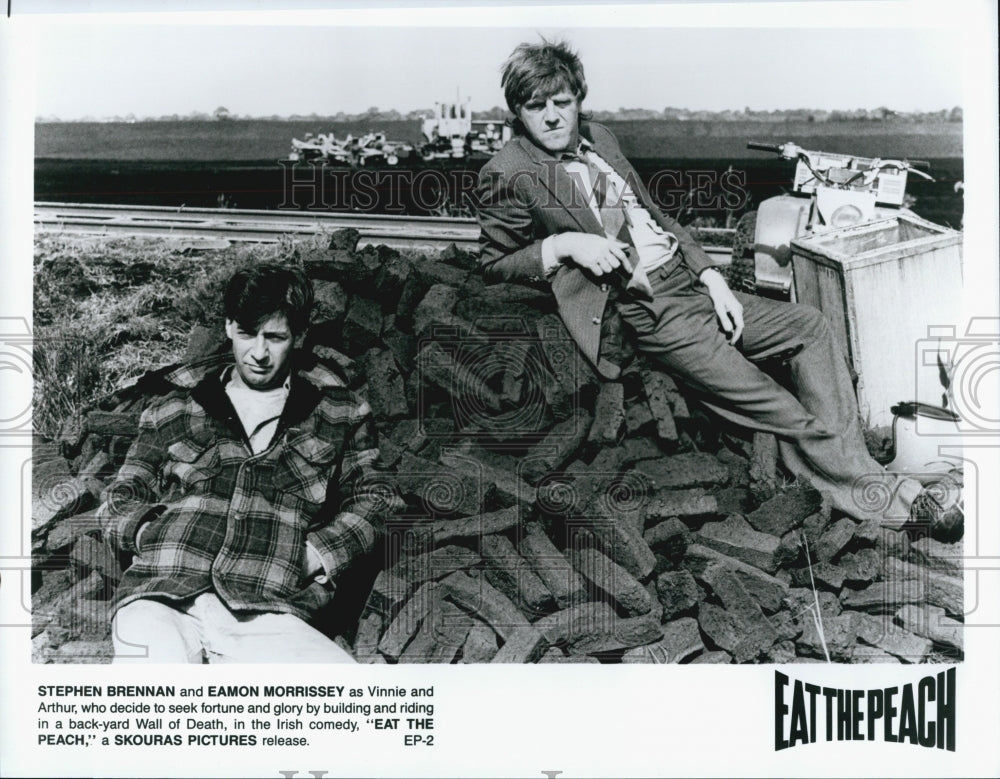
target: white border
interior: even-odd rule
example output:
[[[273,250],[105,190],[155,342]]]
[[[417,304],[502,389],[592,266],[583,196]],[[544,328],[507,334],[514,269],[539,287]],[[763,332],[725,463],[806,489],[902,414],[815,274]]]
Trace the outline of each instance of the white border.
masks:
[[[820,744],[773,752],[772,667],[651,666],[594,668],[589,666],[489,667],[363,667],[347,669],[170,668],[155,674],[157,680],[185,684],[240,682],[256,679],[365,685],[373,682],[437,686],[437,747],[403,749],[380,737],[332,737],[325,746],[303,750],[193,750],[36,748],[33,741],[37,683],[147,683],[149,671],[93,666],[32,666],[27,629],[5,628],[0,636],[0,773],[7,775],[187,775],[278,776],[278,770],[326,770],[332,775],[542,776],[544,770],[563,771],[562,776],[653,775],[873,775],[930,776],[997,775],[1000,771],[996,735],[1000,732],[998,627],[967,629],[967,660],[959,666],[958,752],[954,754],[895,744],[863,743]],[[353,24],[435,26],[565,26],[632,26],[638,13],[644,25],[700,26],[958,27],[967,38],[964,52],[966,145],[966,311],[981,316],[997,316],[997,171],[996,12],[989,2],[880,2],[664,5],[505,7],[376,9],[240,14],[240,24]],[[0,255],[3,259],[2,316],[30,318],[31,258],[32,39],[47,20],[16,17],[0,23],[0,171]],[[917,680],[930,667],[793,665],[783,669],[793,677],[828,685],[861,688]],[[996,529],[980,523],[979,560],[972,560],[965,580],[968,597],[978,592],[977,614],[998,625],[998,542]],[[21,548],[18,521],[21,468],[31,442],[7,439],[1,443],[4,507],[0,543],[4,551]],[[979,465],[981,519],[997,517],[997,441],[985,441],[967,454]],[[188,24],[191,15],[130,14],[121,18],[81,16],[80,23]],[[0,592],[0,621],[7,622],[20,611],[17,574],[6,568]],[[197,17],[198,24],[232,24],[231,10]]]

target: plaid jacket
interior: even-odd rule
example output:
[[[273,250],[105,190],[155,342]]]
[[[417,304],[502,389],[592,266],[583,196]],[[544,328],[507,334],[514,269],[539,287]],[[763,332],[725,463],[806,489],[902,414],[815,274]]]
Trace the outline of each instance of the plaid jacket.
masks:
[[[174,370],[163,377],[172,390],[142,413],[137,436],[98,513],[109,538],[118,549],[135,555],[116,592],[115,609],[141,597],[175,602],[212,589],[231,609],[291,613],[307,620],[332,599],[333,588],[306,576],[306,541],[317,549],[333,582],[356,559],[372,551],[388,514],[400,505],[388,483],[374,470],[378,455],[371,409],[322,366],[293,374],[289,396],[275,436],[268,448],[254,456],[220,379],[224,365],[218,358]],[[136,545],[137,530],[146,522],[139,549]]]

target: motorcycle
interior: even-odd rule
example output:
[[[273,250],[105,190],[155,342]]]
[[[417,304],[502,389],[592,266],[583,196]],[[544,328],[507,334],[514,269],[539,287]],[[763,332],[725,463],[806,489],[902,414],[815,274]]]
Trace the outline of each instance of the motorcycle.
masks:
[[[932,177],[919,168],[929,168],[928,162],[873,158],[806,150],[794,143],[773,144],[750,141],[747,149],[776,153],[783,159],[796,161],[792,192],[764,200],[757,209],[744,215],[738,224],[729,276],[730,285],[757,294],[795,301],[791,241],[795,238],[873,221],[909,212],[905,207],[906,176],[911,173],[932,181]]]
[[[792,241],[833,231],[902,216],[916,217],[906,206],[906,184],[910,173],[930,181],[935,180],[922,170],[930,167],[925,161],[870,158],[807,150],[792,142],[774,144],[750,141],[746,148],[778,154],[782,159],[796,161],[792,192],[765,199],[756,210],[745,214],[738,223],[730,275],[730,286],[760,295],[796,301],[796,288],[793,275]],[[953,484],[961,471],[961,460],[956,454],[942,454],[959,436],[959,417],[952,409],[909,399],[891,406],[891,437],[888,451],[880,458],[888,470],[939,484]],[[958,486],[948,500],[941,499],[942,506],[960,504],[961,490]]]

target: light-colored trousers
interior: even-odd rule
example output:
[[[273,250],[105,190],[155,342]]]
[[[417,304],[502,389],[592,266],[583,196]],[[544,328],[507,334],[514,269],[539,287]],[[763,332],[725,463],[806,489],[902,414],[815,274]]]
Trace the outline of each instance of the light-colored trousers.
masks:
[[[117,611],[112,622],[112,635],[115,653],[112,663],[192,663],[213,662],[282,663],[354,663],[353,657],[325,635],[294,615],[277,613],[235,614],[213,593],[202,593],[191,603],[179,609],[158,601],[143,599],[131,602]]]

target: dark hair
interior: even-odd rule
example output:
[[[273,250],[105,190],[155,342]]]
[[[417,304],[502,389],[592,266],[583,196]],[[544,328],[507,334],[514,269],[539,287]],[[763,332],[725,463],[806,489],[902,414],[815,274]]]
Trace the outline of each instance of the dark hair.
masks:
[[[567,88],[580,102],[586,97],[587,87],[582,64],[577,54],[563,41],[550,42],[542,38],[540,43],[520,43],[501,67],[501,86],[504,90],[506,100],[509,110],[516,115],[522,106],[536,94],[549,96]]]
[[[265,263],[237,271],[228,282],[224,295],[224,312],[227,319],[235,321],[246,332],[256,332],[262,324],[272,317],[281,314],[286,316],[289,326],[294,334],[302,333],[306,328],[313,301],[313,287],[300,268]]]

